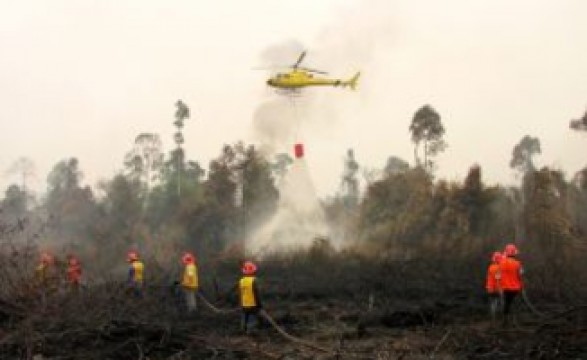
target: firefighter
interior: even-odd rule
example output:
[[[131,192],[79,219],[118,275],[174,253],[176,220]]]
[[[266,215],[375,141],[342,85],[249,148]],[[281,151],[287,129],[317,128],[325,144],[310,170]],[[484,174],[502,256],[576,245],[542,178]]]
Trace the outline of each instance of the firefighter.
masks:
[[[239,282],[238,287],[242,312],[241,328],[246,333],[250,333],[250,327],[254,324],[260,325],[259,324],[258,312],[262,309],[261,297],[260,299],[256,278],[257,267],[252,261],[245,261],[242,267],[242,271],[243,275]]]
[[[487,270],[486,288],[489,299],[490,311],[491,318],[493,323],[495,323],[497,311],[501,302],[503,295],[500,282],[501,282],[501,277],[500,264],[503,258],[503,254],[500,252],[494,252],[492,256],[492,261]]]
[[[519,252],[517,248],[514,244],[507,244],[504,251],[505,258],[501,261],[500,266],[501,281],[500,282],[501,288],[503,292],[504,303],[503,310],[503,324],[506,325],[511,321],[512,313],[511,315],[512,305],[516,297],[520,294],[523,289],[523,268],[521,263],[517,258]]]
[[[72,291],[78,291],[81,281],[82,269],[81,264],[79,260],[76,256],[70,254],[68,257],[68,261],[67,276],[68,283]]]
[[[192,312],[197,310],[197,303],[196,296],[198,289],[198,277],[197,268],[195,262],[195,258],[193,254],[189,253],[185,253],[182,257],[182,261],[185,266],[183,274],[182,282],[182,286],[185,297],[188,312]]]
[[[40,301],[42,306],[45,307],[47,302],[47,296],[55,290],[57,281],[57,277],[55,273],[55,259],[50,253],[46,252],[41,252],[39,262],[35,270],[35,278],[36,282],[39,292]]]
[[[54,261],[53,257],[47,252],[43,252],[40,256],[40,260],[38,265],[35,271],[35,275],[37,283],[42,287],[47,287],[50,277],[50,272],[51,272],[50,268]]]
[[[139,254],[135,251],[130,251],[127,255],[127,260],[130,264],[129,268],[128,277],[128,284],[133,293],[138,297],[142,296],[144,284],[144,266],[143,262],[139,258]]]

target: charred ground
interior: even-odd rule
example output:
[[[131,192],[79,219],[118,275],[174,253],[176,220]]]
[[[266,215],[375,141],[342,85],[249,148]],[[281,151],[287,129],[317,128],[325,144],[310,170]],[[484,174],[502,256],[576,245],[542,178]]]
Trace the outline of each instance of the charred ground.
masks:
[[[463,262],[425,259],[397,261],[383,260],[352,253],[300,254],[270,258],[260,263],[260,278],[266,310],[286,332],[331,352],[322,351],[284,338],[267,323],[256,333],[245,337],[239,330],[239,312],[217,313],[200,301],[198,314],[186,316],[181,298],[175,293],[172,271],[163,276],[151,277],[144,297],[138,299],[129,294],[120,279],[103,279],[74,293],[59,287],[42,303],[36,289],[18,285],[3,293],[0,303],[0,356],[7,359],[186,359],[194,358],[267,359],[357,358],[362,359],[454,359],[585,358],[587,346],[587,308],[583,298],[554,300],[529,280],[528,295],[543,315],[534,314],[519,301],[517,322],[506,329],[489,323],[482,284],[484,268],[476,261]],[[216,263],[201,265],[203,295],[218,308],[228,310],[237,307],[235,296],[229,292],[238,277],[238,259],[224,259]],[[10,284],[27,284],[18,272],[7,272],[3,266],[2,282],[6,290]],[[6,254],[2,261],[24,266],[21,254]]]

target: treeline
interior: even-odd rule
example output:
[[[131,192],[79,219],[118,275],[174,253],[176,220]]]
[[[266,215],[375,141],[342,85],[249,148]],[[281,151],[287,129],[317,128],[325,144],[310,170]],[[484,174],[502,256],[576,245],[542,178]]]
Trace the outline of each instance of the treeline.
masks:
[[[428,104],[416,111],[409,127],[414,145],[414,165],[392,155],[381,171],[363,172],[369,184],[360,192],[360,167],[352,150],[348,151],[339,193],[321,202],[332,230],[330,239],[318,239],[309,256],[333,251],[329,243],[343,243],[346,252],[394,260],[435,259],[442,262],[475,259],[482,273],[488,254],[509,242],[519,243],[528,270],[534,281],[551,290],[550,294],[560,298],[571,295],[567,289],[579,292],[577,281],[584,283],[587,272],[582,260],[587,249],[587,167],[567,180],[561,171],[547,167],[536,169],[532,157],[541,151],[539,139],[526,136],[513,148],[510,168],[520,173],[520,187],[487,186],[483,181],[481,166],[473,165],[461,183],[435,178],[434,157],[449,146],[442,140],[445,131],[438,113]],[[268,159],[253,146],[240,143],[224,146],[206,170],[197,162],[185,158],[182,135],[183,121],[189,117],[189,108],[178,101],[174,125],[176,148],[167,154],[163,153],[158,135],[147,133],[137,135],[133,148],[126,154],[122,172],[93,189],[82,185],[82,166],[74,157],[57,162],[47,177],[47,192],[39,199],[32,199],[24,184],[9,186],[1,203],[3,234],[14,228],[30,229],[17,235],[63,252],[72,251],[92,259],[90,267],[101,269],[124,265],[124,255],[129,248],[136,248],[162,265],[176,263],[178,254],[187,249],[195,251],[201,261],[221,261],[225,253],[242,254],[243,240],[270,218],[278,206],[279,194],[276,184],[293,160],[285,153]],[[581,120],[573,120],[570,127],[582,131]]]

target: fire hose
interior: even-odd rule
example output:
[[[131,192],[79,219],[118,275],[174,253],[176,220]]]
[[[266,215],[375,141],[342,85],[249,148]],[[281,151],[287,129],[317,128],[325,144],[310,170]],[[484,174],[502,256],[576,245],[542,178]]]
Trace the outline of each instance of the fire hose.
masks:
[[[201,292],[198,292],[197,294],[204,304],[214,312],[218,314],[228,314],[233,313],[240,310],[240,308],[226,309],[221,309],[215,306],[205,298]]]
[[[259,312],[262,317],[281,335],[288,340],[292,342],[300,344],[312,349],[324,352],[330,354],[335,354],[337,351],[320,346],[316,344],[294,336],[286,332],[282,327],[278,325],[272,317],[262,308]],[[214,312],[220,314],[228,314],[233,313],[240,310],[240,308],[226,309],[221,309],[215,306],[211,303],[198,291],[198,295],[204,304]]]
[[[522,297],[524,302],[527,306],[533,313],[539,317],[544,317],[547,316],[543,313],[537,310],[534,306],[530,301],[525,290],[526,289],[522,289]]]

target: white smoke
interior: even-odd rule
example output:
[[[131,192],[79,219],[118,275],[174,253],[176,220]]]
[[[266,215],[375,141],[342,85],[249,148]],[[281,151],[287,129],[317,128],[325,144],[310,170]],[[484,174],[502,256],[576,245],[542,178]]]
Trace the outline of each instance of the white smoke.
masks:
[[[280,184],[280,199],[277,211],[267,224],[259,229],[249,242],[251,252],[255,254],[263,254],[307,248],[318,237],[328,237],[330,230],[326,224],[324,213],[319,203],[306,163],[302,157],[295,160]]]

